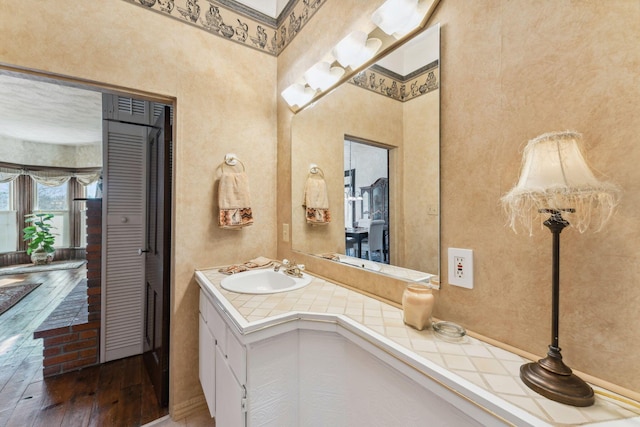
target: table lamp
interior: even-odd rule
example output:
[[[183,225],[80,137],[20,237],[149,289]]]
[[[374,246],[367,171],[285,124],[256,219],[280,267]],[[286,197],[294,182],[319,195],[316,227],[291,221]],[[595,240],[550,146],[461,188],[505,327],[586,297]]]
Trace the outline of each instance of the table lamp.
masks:
[[[581,152],[582,138],[581,134],[569,131],[544,133],[529,141],[524,151],[521,174],[517,185],[500,199],[508,216],[510,227],[516,231],[518,222],[532,234],[534,220],[541,214],[550,215],[543,224],[552,232],[552,340],[545,358],[521,366],[520,377],[528,387],[545,397],[566,404],[583,407],[592,405],[595,400],[592,388],[563,363],[559,341],[559,235],[564,228],[570,225],[582,232],[592,228],[598,232],[611,217],[618,202],[620,190],[614,185],[597,179],[588,166]],[[573,223],[563,218],[564,213]]]

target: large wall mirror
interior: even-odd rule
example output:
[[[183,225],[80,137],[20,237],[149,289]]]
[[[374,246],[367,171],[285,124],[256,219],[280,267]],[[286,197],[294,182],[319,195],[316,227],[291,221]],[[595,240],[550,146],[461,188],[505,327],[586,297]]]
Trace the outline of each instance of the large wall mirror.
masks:
[[[293,250],[325,258],[330,262],[339,262],[404,279],[426,281],[440,273],[440,240],[439,201],[440,193],[439,152],[440,72],[439,65],[440,27],[436,24],[424,30],[367,69],[354,76],[313,105],[295,115],[292,122],[292,221],[291,230]],[[321,216],[321,221],[308,221],[305,205],[305,188],[322,192],[323,186],[306,186],[309,179],[312,184],[324,179],[331,220]],[[382,250],[378,249],[378,226],[382,222]]]

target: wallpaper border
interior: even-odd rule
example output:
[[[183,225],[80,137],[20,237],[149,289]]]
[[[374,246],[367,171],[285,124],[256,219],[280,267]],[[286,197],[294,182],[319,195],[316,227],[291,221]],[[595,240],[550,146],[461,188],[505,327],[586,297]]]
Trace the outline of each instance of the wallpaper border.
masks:
[[[204,30],[212,34],[263,52],[276,56],[281,53],[327,0],[290,0],[278,18],[274,19],[231,0],[122,0],[128,3],[148,9]]]
[[[438,89],[439,87],[439,61],[436,60],[404,76],[400,75],[378,65],[374,65],[351,78],[347,82],[356,86],[396,100],[401,102],[405,102]]]

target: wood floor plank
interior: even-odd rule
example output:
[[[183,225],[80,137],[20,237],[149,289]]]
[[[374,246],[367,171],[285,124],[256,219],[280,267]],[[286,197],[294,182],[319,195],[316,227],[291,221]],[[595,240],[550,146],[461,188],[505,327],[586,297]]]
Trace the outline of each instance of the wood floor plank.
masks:
[[[48,427],[105,426],[138,426],[165,416],[169,411],[158,406],[152,386],[143,364],[142,356],[127,358],[46,379],[42,378],[42,340],[33,340],[33,332],[86,274],[85,268],[21,275],[21,280],[38,281],[44,283],[0,316],[0,427],[25,427],[44,426]]]

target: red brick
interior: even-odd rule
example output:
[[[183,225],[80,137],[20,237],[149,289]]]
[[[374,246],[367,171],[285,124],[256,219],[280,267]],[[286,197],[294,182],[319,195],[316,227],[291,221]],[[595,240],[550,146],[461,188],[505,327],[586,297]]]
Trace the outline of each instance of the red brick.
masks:
[[[61,365],[56,365],[52,366],[46,367],[43,370],[43,377],[48,377],[60,374],[61,372]]]
[[[57,346],[52,346],[54,347],[48,347],[44,348],[43,353],[44,358],[46,358],[60,354],[61,350],[61,347]]]
[[[54,336],[58,336],[70,333],[72,331],[67,327],[61,327],[59,328],[47,329],[39,331],[35,331],[34,334],[34,338],[46,338]],[[46,341],[45,339],[45,343],[46,345]]]
[[[94,295],[101,295],[101,289],[100,287],[96,287],[90,288],[88,286],[87,291],[87,295],[91,296]]]
[[[78,334],[76,333],[70,333],[72,334],[67,334],[55,337],[47,338],[45,339],[44,344],[45,347],[48,347],[69,342],[74,341],[78,339]]]
[[[43,366],[48,367],[53,365],[57,365],[77,359],[78,355],[78,352],[71,352],[48,358],[43,359]]]
[[[97,345],[96,347],[88,349],[82,350],[79,353],[79,357],[85,359],[93,357],[97,362]]]
[[[98,330],[96,329],[91,329],[93,330],[88,330],[80,332],[79,335],[79,339],[86,339],[90,338],[97,337],[98,333]]]
[[[63,351],[66,353],[69,352],[73,352],[77,350],[85,349],[90,347],[94,347],[97,345],[97,341],[95,338],[91,338],[93,339],[84,340],[71,343],[68,344],[63,347]]]
[[[84,359],[80,359],[65,363],[62,367],[62,372],[67,372],[80,369],[81,368],[90,366],[96,364],[95,358],[86,358]]]
[[[89,329],[96,329],[100,326],[98,322],[89,322],[85,323],[79,324],[72,326],[72,330],[75,332],[83,331]]]
[[[87,278],[90,279],[101,279],[101,272],[99,271],[88,269],[87,272]]]
[[[87,289],[93,289],[97,288],[101,290],[101,284],[99,279],[97,279],[93,278],[95,279],[88,279],[87,282]]]
[[[90,312],[88,316],[88,320],[91,321],[100,321],[101,319],[101,314],[99,310],[96,312]]]

